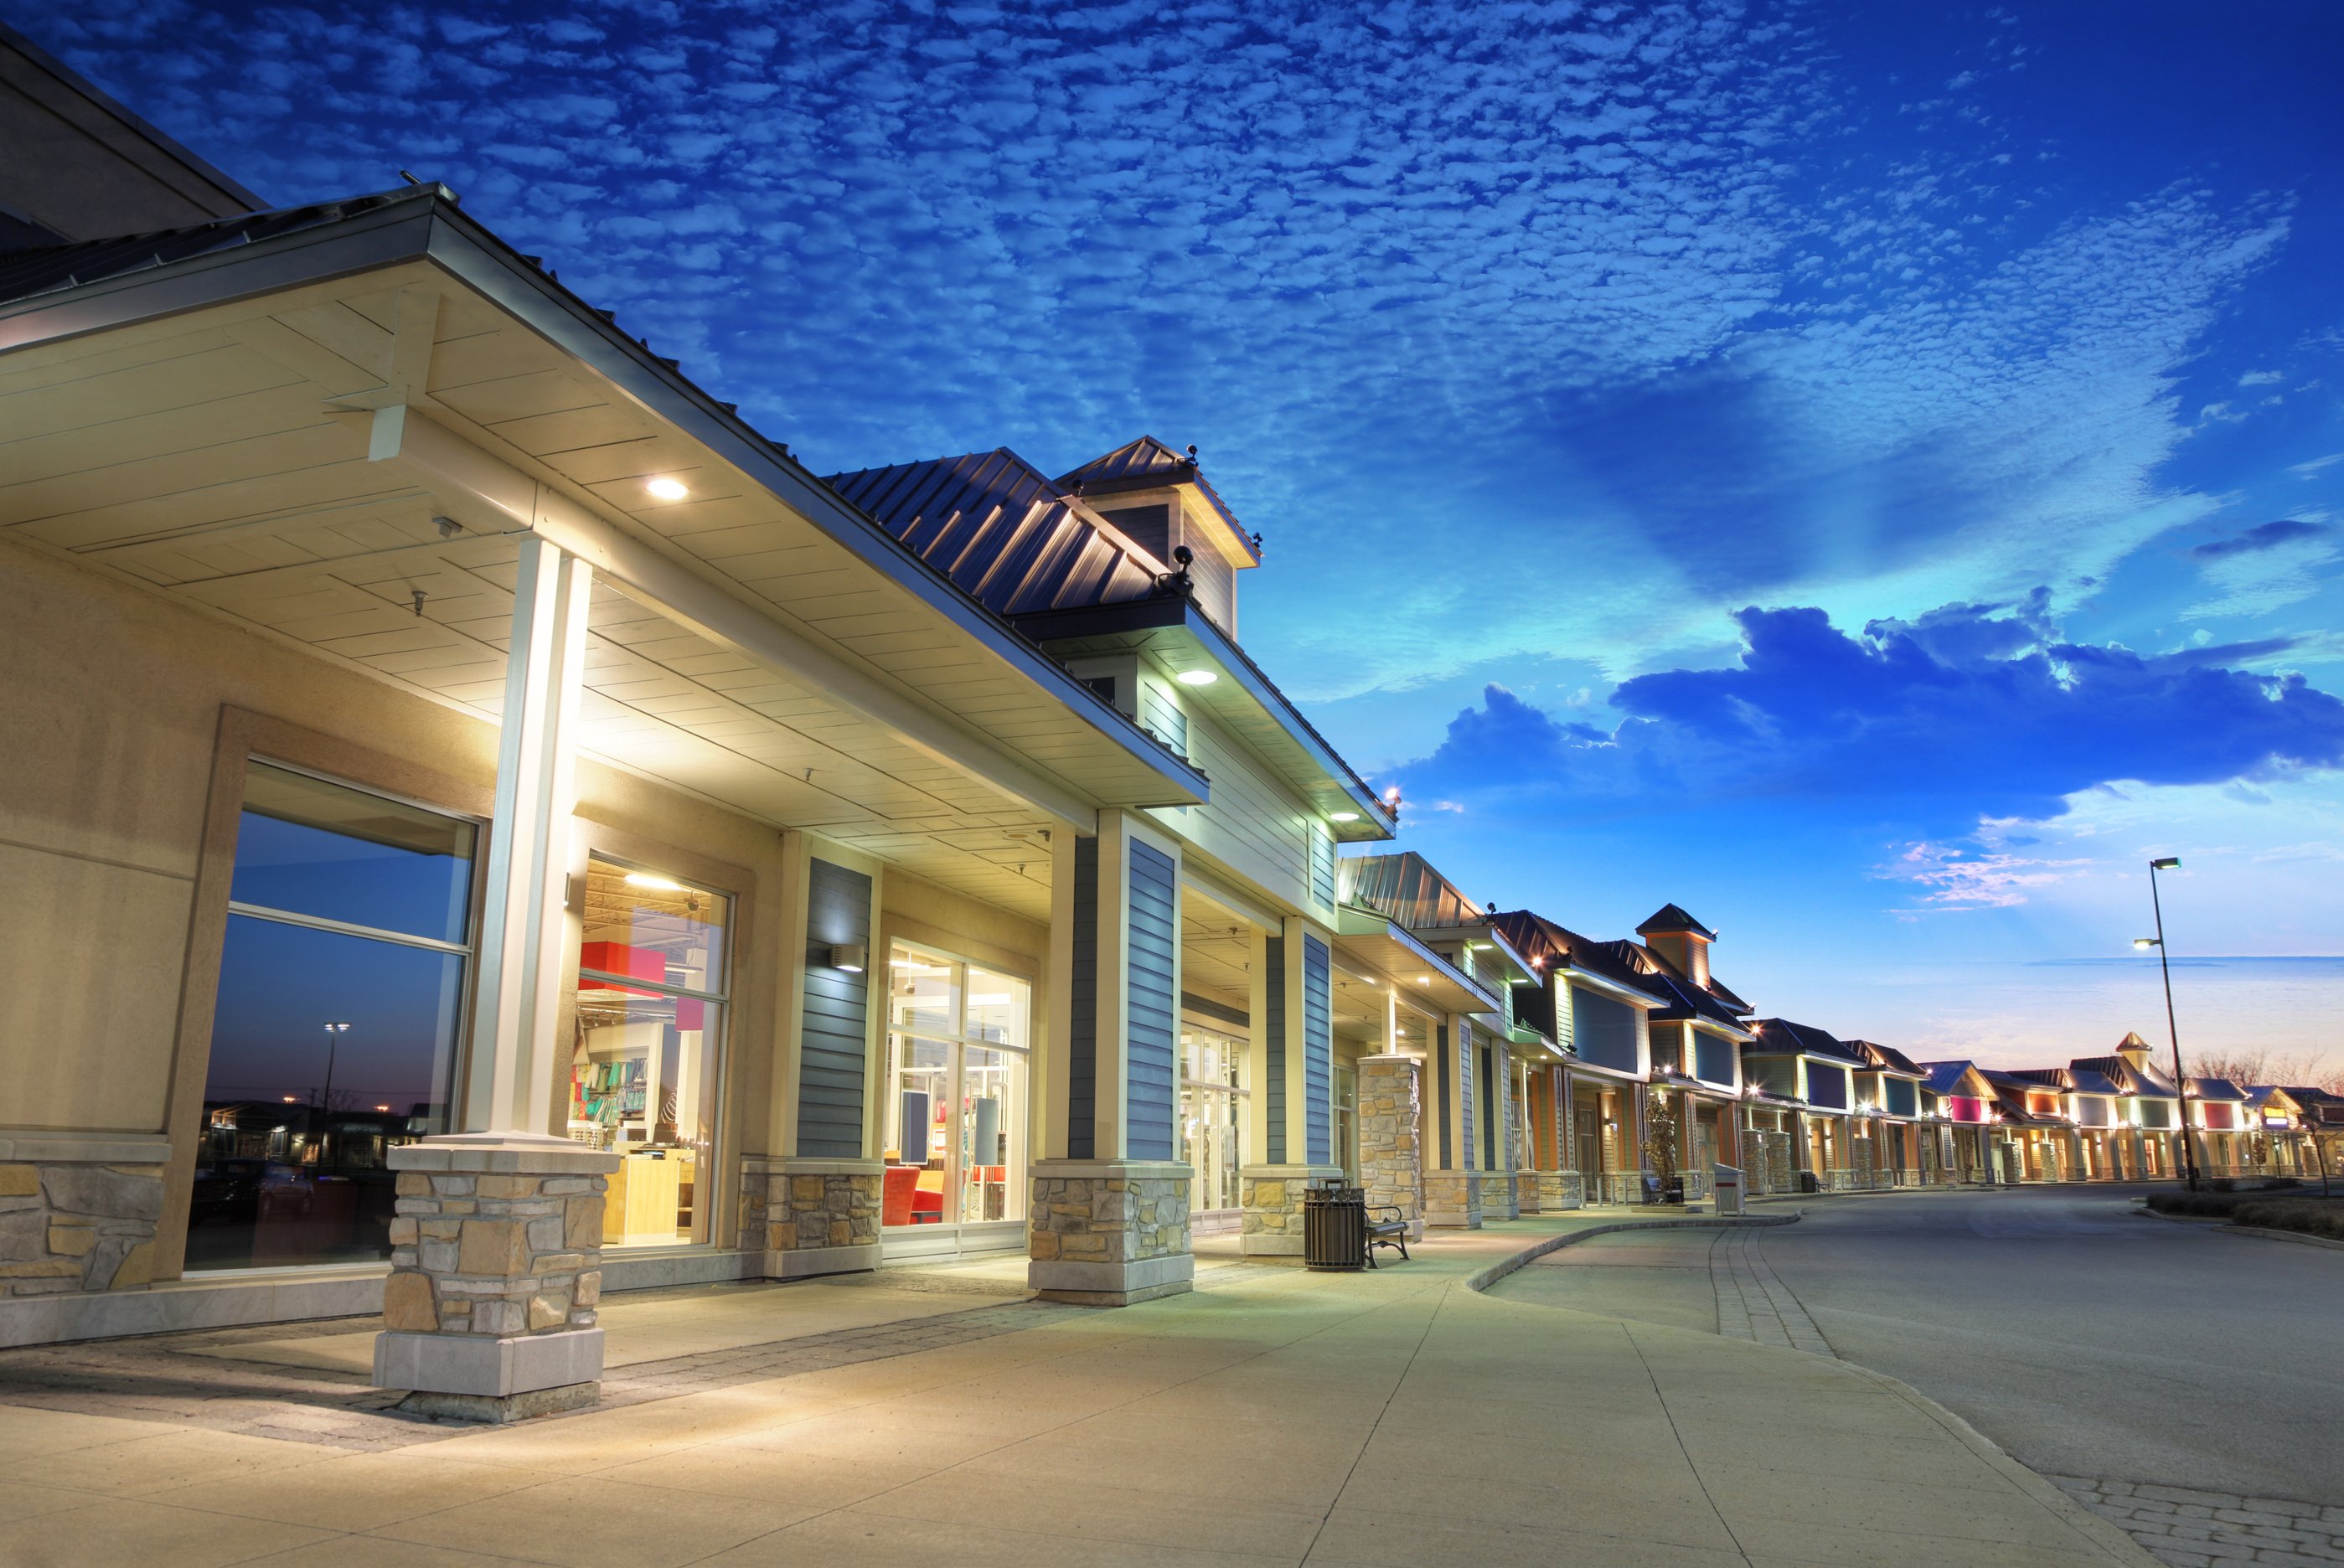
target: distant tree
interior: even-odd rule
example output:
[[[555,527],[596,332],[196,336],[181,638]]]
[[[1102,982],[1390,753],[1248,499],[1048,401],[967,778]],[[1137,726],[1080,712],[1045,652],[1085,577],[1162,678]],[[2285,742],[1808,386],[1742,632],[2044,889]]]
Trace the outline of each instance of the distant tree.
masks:
[[[2310,1086],[2344,1093],[2336,1086],[2344,1080],[2344,1070],[2316,1051],[2276,1051],[2265,1048],[2235,1047],[2223,1051],[2185,1056],[2186,1070],[2193,1077],[2225,1078],[2242,1087],[2253,1085]]]

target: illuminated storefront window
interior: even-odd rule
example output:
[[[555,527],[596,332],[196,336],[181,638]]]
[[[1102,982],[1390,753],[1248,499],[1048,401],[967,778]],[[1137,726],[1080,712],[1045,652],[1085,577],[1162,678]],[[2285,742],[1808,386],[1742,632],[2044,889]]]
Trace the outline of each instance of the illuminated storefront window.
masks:
[[[888,970],[887,1098],[883,1141],[886,1162],[882,1221],[892,1227],[1020,1220],[1025,1217],[1028,1141],[1031,987],[1027,982],[924,949],[899,945],[891,951]]]
[[[468,980],[476,823],[278,766],[255,762],[248,771],[207,1073],[204,1122],[197,1139],[187,1253],[190,1270],[358,1261],[388,1257],[396,1178],[384,1165],[387,1149],[445,1129]]]
[[[1191,1209],[1194,1214],[1238,1211],[1243,1201],[1239,1174],[1248,1097],[1246,1080],[1247,1045],[1242,1039],[1191,1024],[1182,1029],[1180,1094],[1182,1158],[1192,1167]]]
[[[659,873],[597,858],[589,861],[570,1079],[569,1132],[581,1144],[623,1157],[610,1182],[602,1237],[606,1246],[684,1242],[706,1239],[726,996],[730,898]]]

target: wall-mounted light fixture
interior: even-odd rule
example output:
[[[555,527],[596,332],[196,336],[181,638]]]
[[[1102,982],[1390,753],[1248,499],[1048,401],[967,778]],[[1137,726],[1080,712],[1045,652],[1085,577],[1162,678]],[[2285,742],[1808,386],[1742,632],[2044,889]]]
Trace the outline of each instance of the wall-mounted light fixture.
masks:
[[[867,963],[867,948],[862,944],[843,944],[831,946],[828,955],[830,966],[846,973],[863,973]]]

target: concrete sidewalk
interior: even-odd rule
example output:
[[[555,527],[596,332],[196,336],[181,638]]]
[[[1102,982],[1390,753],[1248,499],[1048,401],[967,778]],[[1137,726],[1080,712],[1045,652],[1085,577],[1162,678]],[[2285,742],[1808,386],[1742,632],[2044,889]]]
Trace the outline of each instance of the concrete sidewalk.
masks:
[[[1536,1247],[1612,1221],[1593,1216],[1524,1220],[1426,1243],[1415,1262],[1349,1277],[1255,1265],[1206,1270],[1212,1288],[1119,1311],[1048,1310],[1026,1328],[951,1342],[922,1318],[930,1347],[491,1431],[416,1427],[418,1442],[371,1452],[0,1402],[0,1562],[13,1565],[313,1563],[355,1568],[534,1563],[655,1568],[670,1564],[1172,1564],[1932,1563],[1933,1568],[2149,1563],[2120,1533],[1893,1381],[1793,1351],[1493,1299],[1469,1283]],[[773,1292],[775,1341],[789,1334],[791,1288]]]

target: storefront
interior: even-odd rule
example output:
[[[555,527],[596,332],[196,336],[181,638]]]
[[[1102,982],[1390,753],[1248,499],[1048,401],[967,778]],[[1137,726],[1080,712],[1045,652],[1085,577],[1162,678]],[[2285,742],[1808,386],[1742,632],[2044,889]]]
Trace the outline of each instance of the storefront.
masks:
[[[1022,1249],[1031,1126],[1031,986],[1026,980],[984,968],[939,951],[897,943],[889,955],[886,1069],[883,1132],[882,1239],[886,1257],[922,1257]]]

